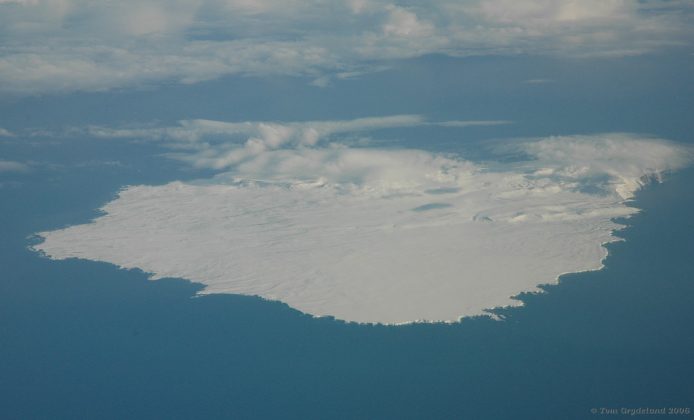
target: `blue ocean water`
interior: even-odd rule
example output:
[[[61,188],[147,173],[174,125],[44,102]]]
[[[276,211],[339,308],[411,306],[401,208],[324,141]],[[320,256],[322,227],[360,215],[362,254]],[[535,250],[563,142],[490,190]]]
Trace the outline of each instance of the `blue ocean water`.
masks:
[[[559,286],[546,287],[548,294],[522,296],[525,307],[498,311],[505,320],[467,319],[452,325],[428,324],[391,327],[349,324],[329,319],[313,319],[282,304],[249,297],[226,295],[191,298],[199,286],[177,279],[150,282],[142,272],[119,270],[109,264],[77,260],[51,261],[27,249],[32,232],[86,221],[95,216],[94,211],[135,174],[125,169],[83,166],[59,172],[51,179],[37,173],[18,188],[1,188],[0,309],[0,408],[3,418],[527,418],[589,418],[591,408],[691,406],[694,387],[694,336],[690,327],[694,316],[694,223],[692,219],[694,170],[679,172],[639,193],[637,204],[645,211],[628,221],[630,227],[619,233],[627,242],[612,243],[604,271],[566,275]],[[143,157],[137,179],[157,183],[163,167],[155,167]],[[88,155],[88,145],[79,146]]]

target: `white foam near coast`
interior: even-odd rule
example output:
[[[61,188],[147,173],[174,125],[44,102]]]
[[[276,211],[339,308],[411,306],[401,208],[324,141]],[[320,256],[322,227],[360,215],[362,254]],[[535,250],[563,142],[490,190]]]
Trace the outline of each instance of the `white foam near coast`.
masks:
[[[611,234],[620,226],[612,220],[638,211],[627,202],[646,179],[687,164],[691,154],[681,146],[665,141],[621,134],[550,138],[512,143],[511,151],[523,153],[528,159],[511,163],[477,163],[422,151],[337,147],[328,145],[260,150],[237,159],[213,179],[194,183],[175,182],[160,186],[133,186],[123,189],[117,198],[103,207],[104,214],[92,222],[40,234],[46,240],[34,247],[54,259],[79,258],[109,262],[125,268],[140,268],[156,279],[167,277],[185,278],[206,286],[201,293],[235,293],[282,301],[305,313],[359,322],[403,323],[417,321],[457,321],[460,317],[484,314],[487,308],[520,304],[513,296],[538,289],[538,285],[556,283],[559,274],[599,269],[607,252],[602,244],[616,240]]]

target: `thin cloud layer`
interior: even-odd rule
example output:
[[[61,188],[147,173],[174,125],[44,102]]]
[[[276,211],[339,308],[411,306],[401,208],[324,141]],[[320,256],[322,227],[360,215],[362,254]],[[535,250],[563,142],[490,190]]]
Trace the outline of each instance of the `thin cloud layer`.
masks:
[[[0,128],[0,137],[14,137],[14,134],[8,130],[1,127]]]
[[[392,116],[371,117],[349,120],[291,122],[286,123],[262,121],[230,122],[199,119],[193,120],[181,120],[177,126],[134,128],[116,128],[93,126],[85,128],[74,128],[70,130],[102,138],[123,138],[161,141],[174,151],[169,156],[189,163],[198,168],[223,169],[228,168],[271,150],[286,148],[308,148],[344,135],[389,128],[424,126],[437,126],[461,128],[475,126],[492,126],[510,124],[510,121],[491,120],[428,121],[422,115],[394,115]],[[345,146],[343,142],[332,142],[331,147]]]
[[[415,3],[368,0],[325,1],[319,0],[274,1],[220,0],[91,2],[86,0],[5,0],[0,3],[0,89],[6,93],[29,94],[103,90],[172,81],[183,83],[194,83],[227,75],[295,75],[313,78],[318,86],[328,85],[331,78],[341,78],[381,68],[385,61],[410,58],[435,53],[457,56],[488,54],[542,54],[580,56],[606,56],[640,54],[689,43],[692,3],[687,1],[574,0],[478,0],[463,2],[440,0],[423,6]]]
[[[23,163],[14,161],[0,160],[0,173],[5,172],[25,172],[29,171],[30,167]]]

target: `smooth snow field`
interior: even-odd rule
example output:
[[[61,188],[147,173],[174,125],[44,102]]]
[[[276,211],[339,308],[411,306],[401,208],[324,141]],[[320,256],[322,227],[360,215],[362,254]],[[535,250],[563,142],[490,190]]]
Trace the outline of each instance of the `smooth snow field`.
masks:
[[[539,290],[538,285],[556,283],[560,274],[600,269],[607,252],[602,244],[616,240],[612,233],[621,226],[612,219],[629,216],[639,210],[629,206],[630,197],[646,182],[689,163],[690,151],[670,142],[624,134],[555,137],[511,142],[497,152],[525,156],[510,162],[470,162],[463,156],[441,155],[419,150],[362,148],[321,141],[320,125],[317,131],[284,127],[290,131],[260,134],[236,146],[209,144],[177,153],[176,157],[195,165],[219,170],[214,178],[190,183],[174,182],[160,186],[132,186],[124,188],[116,199],[102,208],[104,214],[90,223],[39,234],[46,240],[34,247],[54,259],[77,258],[110,262],[124,268],[138,268],[150,273],[153,279],[176,276],[206,285],[202,293],[235,293],[282,301],[305,313],[351,321],[395,324],[419,321],[455,321],[462,317],[484,314],[487,308],[521,304],[512,298],[522,292]],[[304,136],[309,131],[311,142],[282,140]]]

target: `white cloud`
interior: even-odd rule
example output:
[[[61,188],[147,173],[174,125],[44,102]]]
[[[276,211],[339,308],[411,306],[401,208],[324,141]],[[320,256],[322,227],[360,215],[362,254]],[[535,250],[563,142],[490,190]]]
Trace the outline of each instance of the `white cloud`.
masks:
[[[554,80],[550,79],[546,79],[540,78],[538,79],[529,79],[524,81],[523,83],[529,84],[533,85],[544,84],[554,83]]]
[[[0,172],[26,172],[30,170],[29,166],[23,163],[19,162],[12,161],[0,160]]]
[[[280,74],[309,76],[322,86],[337,74],[352,74],[380,68],[383,60],[409,58],[434,52],[458,56],[485,54],[559,54],[575,56],[603,56],[646,53],[674,45],[689,45],[692,33],[689,22],[694,8],[690,2],[611,0],[502,0],[459,2],[441,0],[417,6],[386,1],[349,1],[295,0],[286,2],[208,0],[89,2],[85,0],[0,1],[0,90],[20,94],[108,89],[169,81],[193,83],[226,75],[257,75]]]
[[[449,127],[457,127],[459,128],[477,126],[482,126],[505,125],[513,123],[507,120],[479,120],[481,121],[468,120],[458,121],[454,120],[452,121],[446,121],[431,123],[429,124],[438,126]]]
[[[492,126],[512,123],[504,120],[461,120],[432,122],[419,115],[396,115],[348,120],[292,122],[229,122],[199,119],[180,121],[177,126],[127,129],[92,126],[85,129],[89,135],[106,138],[147,139],[161,141],[173,150],[169,156],[197,167],[218,170],[232,169],[252,179],[311,179],[317,172],[326,171],[320,177],[338,183],[344,182],[342,175],[328,168],[341,170],[347,162],[368,161],[376,154],[372,151],[365,154],[359,149],[349,149],[341,140],[341,135],[391,128],[419,126],[438,126],[456,128],[475,126]],[[683,166],[692,159],[692,150],[655,139],[622,133],[614,133],[598,136],[558,136],[530,142],[511,142],[497,148],[498,153],[523,152],[551,165],[540,169],[568,183],[575,183],[580,179],[609,191],[615,190],[623,199],[631,198],[649,177]],[[604,176],[608,185],[598,185],[598,179]],[[358,179],[351,171],[346,177],[354,180]]]
[[[170,156],[190,163],[197,167],[219,169],[228,168],[270,150],[291,147],[310,147],[339,135],[399,127],[428,126],[433,125],[447,127],[490,126],[507,124],[511,121],[487,120],[450,121],[434,122],[428,121],[420,115],[395,115],[391,116],[360,118],[349,120],[292,122],[287,123],[254,121],[248,122],[226,122],[200,119],[180,121],[177,126],[167,127],[152,127],[124,129],[93,126],[82,129],[76,128],[71,130],[85,130],[89,135],[105,138],[120,138],[147,139],[164,141],[168,146],[175,150]]]
[[[611,234],[621,227],[612,219],[636,213],[629,200],[646,181],[692,162],[691,148],[663,140],[625,134],[556,137],[510,142],[496,150],[499,155],[525,153],[525,161],[471,162],[462,156],[433,154],[422,150],[349,148],[330,135],[397,126],[428,124],[422,117],[406,115],[352,120],[291,123],[229,123],[205,120],[183,121],[180,126],[139,132],[115,130],[101,135],[132,137],[145,134],[177,146],[180,159],[217,170],[215,177],[190,183],[175,182],[160,186],[134,186],[124,189],[94,222],[41,234],[46,240],[35,248],[54,258],[83,258],[104,261],[152,273],[153,278],[180,277],[205,284],[204,293],[238,293],[280,300],[304,312],[360,322],[398,323],[419,320],[456,321],[460,316],[479,315],[491,307],[521,304],[511,297],[525,291],[538,291],[538,284],[555,283],[560,274],[601,268],[606,251],[602,244],[616,240]]]
[[[0,128],[0,137],[14,137],[14,134],[8,130],[1,127]]]
[[[415,13],[404,8],[392,5],[386,6],[387,16],[382,28],[385,35],[390,36],[403,37],[407,38],[411,37],[418,38],[432,36],[435,32],[435,27],[430,22],[422,22]]]
[[[586,179],[595,184],[595,179],[607,176],[607,189],[616,191],[623,199],[629,199],[652,176],[658,177],[661,173],[683,167],[693,160],[692,148],[676,147],[672,143],[626,134],[611,134],[597,137],[593,136],[553,137],[541,141],[524,144],[520,148],[543,162],[552,162],[554,166],[547,166],[543,168],[564,179]]]
[[[188,120],[181,120],[177,126],[169,127],[153,127],[130,129],[124,129],[93,126],[85,129],[89,134],[101,137],[124,138],[143,138],[193,142],[211,137],[222,136],[222,140],[227,141],[234,135],[243,135],[252,138],[263,138],[263,142],[275,147],[288,142],[310,145],[314,144],[317,140],[316,136],[324,137],[332,134],[428,124],[421,115],[395,115],[393,116],[358,118],[351,120],[292,122],[287,123],[266,121],[229,122],[202,119]],[[485,121],[468,122],[474,124],[485,124]],[[489,124],[497,124],[495,120]]]

